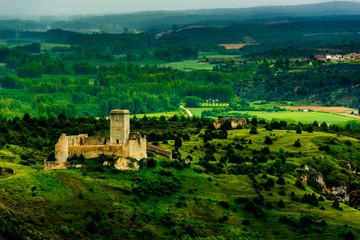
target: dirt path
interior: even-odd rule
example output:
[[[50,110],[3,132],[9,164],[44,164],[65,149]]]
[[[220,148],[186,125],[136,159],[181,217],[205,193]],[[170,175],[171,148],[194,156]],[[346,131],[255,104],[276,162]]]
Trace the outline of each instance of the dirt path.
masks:
[[[189,115],[191,117],[194,115],[187,109],[183,106],[180,106],[180,108],[184,109]]]

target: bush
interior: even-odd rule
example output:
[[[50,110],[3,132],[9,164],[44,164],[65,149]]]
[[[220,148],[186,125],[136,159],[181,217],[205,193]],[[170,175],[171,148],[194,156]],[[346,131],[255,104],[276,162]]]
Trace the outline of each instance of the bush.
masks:
[[[226,209],[229,209],[230,207],[229,203],[225,201],[222,201],[218,204],[221,206]]]
[[[282,199],[280,199],[278,203],[278,207],[281,208],[285,208],[285,205]]]
[[[156,166],[156,161],[152,158],[148,158],[147,161],[147,167],[150,168],[155,168]]]
[[[246,219],[247,220],[245,220],[241,223],[245,226],[249,226],[250,225],[250,221]]]
[[[282,176],[280,177],[279,177],[276,183],[279,185],[285,185],[286,184],[285,180]]]
[[[336,200],[335,199],[332,205],[333,208],[338,209],[339,209],[340,205],[338,201]]]
[[[348,240],[354,240],[356,238],[355,234],[350,231],[348,231],[344,236],[345,239]]]
[[[296,140],[296,142],[294,144],[295,147],[301,147],[300,139]]]
[[[258,134],[257,128],[254,126],[252,126],[250,132],[248,133],[253,134]]]
[[[305,191],[306,189],[303,185],[301,180],[297,179],[295,183],[295,186]]]
[[[318,200],[315,195],[314,192],[311,196],[311,194],[304,194],[303,198],[301,200],[302,203],[307,203],[311,204],[311,205],[316,207],[319,206]]]
[[[269,145],[273,144],[273,142],[272,137],[271,139],[268,135],[267,137],[266,135],[264,143]]]

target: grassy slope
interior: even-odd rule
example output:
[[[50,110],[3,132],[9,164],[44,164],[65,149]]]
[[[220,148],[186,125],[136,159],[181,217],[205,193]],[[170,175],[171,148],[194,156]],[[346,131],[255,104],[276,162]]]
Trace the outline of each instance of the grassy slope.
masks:
[[[245,175],[238,176],[223,174],[218,175],[197,173],[191,169],[180,170],[168,169],[174,176],[159,175],[160,167],[153,169],[143,169],[137,172],[84,172],[84,169],[74,169],[59,171],[41,171],[42,154],[38,152],[32,152],[37,165],[25,166],[19,164],[21,154],[30,154],[29,150],[10,146],[0,151],[1,166],[16,169],[16,175],[0,176],[0,186],[2,198],[0,212],[2,218],[11,217],[28,236],[38,235],[46,239],[55,238],[64,238],[71,239],[86,238],[145,239],[177,237],[184,233],[200,236],[224,236],[228,238],[272,239],[287,238],[293,239],[299,237],[303,239],[339,239],[339,234],[350,230],[356,234],[360,234],[359,211],[342,204],[343,212],[331,207],[332,201],[320,202],[319,208],[289,200],[291,191],[300,197],[306,192],[294,186],[295,178],[286,173],[285,197],[278,195],[281,186],[277,185],[269,191],[262,191],[265,201],[273,203],[274,209],[263,209],[267,217],[255,218],[253,214],[244,211],[245,204],[235,204],[235,199],[239,197],[252,198],[257,196],[249,177]],[[287,158],[287,163],[299,165],[314,157],[325,157],[325,153],[318,151],[318,145],[333,137],[340,144],[349,138],[323,133],[307,133],[297,134],[293,131],[276,130],[271,132],[277,139],[274,144],[269,146],[272,152],[277,152],[281,147],[290,152],[303,152],[299,157]],[[307,232],[279,223],[279,217],[284,215],[298,218],[306,214],[327,222],[328,226],[318,228],[318,232],[311,231]],[[242,151],[244,155],[250,154],[250,149],[262,149],[265,145],[262,140],[271,133],[260,128],[258,135],[250,135],[248,129],[229,131],[229,139],[244,137],[252,140],[253,144],[248,144],[246,149]],[[199,137],[192,135],[192,141],[184,142],[181,152],[184,157],[196,144],[199,148],[203,143]],[[141,186],[163,186],[158,190],[138,195],[132,194],[133,189]],[[176,183],[168,194],[160,194],[165,187],[164,183]],[[203,147],[192,154],[195,162],[203,155]],[[339,160],[327,155],[327,160],[338,167]],[[220,200],[230,203],[230,209],[225,209],[219,205]],[[359,141],[352,139],[352,150],[359,149]],[[284,210],[275,206],[281,198],[285,204]],[[292,145],[299,138],[303,146],[297,149]],[[216,139],[212,141],[224,145],[232,141]],[[250,220],[251,226],[243,226],[242,221],[246,219]],[[219,149],[215,156],[218,158],[226,152]],[[225,216],[229,217],[227,221],[220,223],[219,219]],[[261,175],[257,175],[256,179],[262,183]],[[306,193],[314,193],[308,186]],[[158,161],[169,161],[162,158],[157,158]],[[277,177],[268,175],[276,181]],[[319,210],[322,206],[326,210]]]

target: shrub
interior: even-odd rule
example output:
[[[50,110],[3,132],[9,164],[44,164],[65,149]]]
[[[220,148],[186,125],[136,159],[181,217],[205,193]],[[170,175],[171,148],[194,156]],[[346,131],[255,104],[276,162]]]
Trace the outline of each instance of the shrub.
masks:
[[[306,189],[303,185],[301,180],[297,179],[295,183],[295,186],[305,191]]]
[[[266,135],[264,143],[269,145],[273,144],[273,142],[272,137],[271,139],[268,135],[267,137]]]
[[[249,226],[250,225],[250,221],[246,219],[247,220],[245,220],[241,223],[245,226]]]
[[[274,207],[272,203],[271,202],[267,202],[265,205],[266,208],[268,209],[272,209]]]
[[[313,133],[313,126],[311,125],[309,125],[307,129],[308,133]]]
[[[147,167],[150,168],[155,168],[156,166],[156,161],[152,158],[148,158],[147,161]]]
[[[278,207],[281,208],[285,208],[285,205],[282,199],[280,199],[278,203]]]
[[[235,203],[237,204],[246,203],[250,201],[248,200],[250,199],[239,197],[235,199]]]
[[[254,126],[252,126],[250,132],[248,133],[253,134],[257,134],[258,132],[256,127]]]
[[[275,184],[273,179],[272,178],[268,178],[266,182],[264,184],[264,188],[268,191],[272,188],[270,187],[274,187]]]
[[[301,147],[300,139],[296,140],[296,142],[294,144],[295,147]]]
[[[296,132],[297,134],[301,134],[302,132],[301,126],[299,125],[297,125]]]
[[[225,201],[222,201],[218,204],[221,206],[226,209],[229,209],[230,207],[229,203]]]
[[[302,203],[308,203],[312,205],[313,206],[317,207],[319,205],[318,200],[315,195],[314,192],[311,196],[311,194],[304,194],[303,198],[301,200]]]
[[[336,200],[335,199],[332,205],[333,208],[338,209],[339,209],[340,205],[338,201]]]
[[[355,234],[350,231],[348,231],[344,236],[345,239],[348,240],[354,240],[356,238]]]
[[[276,183],[279,185],[285,185],[286,184],[285,180],[282,176],[280,177],[279,177]]]

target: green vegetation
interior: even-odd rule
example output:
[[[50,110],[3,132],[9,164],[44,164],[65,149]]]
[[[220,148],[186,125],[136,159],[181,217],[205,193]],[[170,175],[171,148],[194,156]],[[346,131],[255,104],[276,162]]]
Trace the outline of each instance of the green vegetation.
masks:
[[[169,238],[179,238],[188,239],[212,237],[217,238],[247,238],[272,239],[302,237],[337,239],[360,234],[360,227],[357,220],[360,213],[352,207],[356,201],[345,204],[334,200],[331,195],[326,195],[309,180],[307,184],[299,180],[302,173],[300,169],[307,164],[313,171],[321,172],[327,186],[342,186],[351,181],[350,188],[359,191],[358,176],[354,174],[345,174],[348,162],[353,169],[359,169],[360,163],[356,156],[360,156],[359,141],[351,137],[323,132],[321,126],[314,127],[315,132],[296,134],[296,125],[289,125],[277,129],[276,124],[252,119],[251,123],[257,125],[257,134],[249,134],[250,124],[243,129],[231,129],[213,130],[210,119],[181,117],[131,119],[132,129],[147,135],[150,142],[158,142],[163,147],[173,150],[176,158],[171,160],[158,156],[148,158],[148,168],[142,168],[138,171],[119,171],[112,167],[102,166],[103,158],[86,160],[87,168],[46,171],[41,170],[45,153],[50,153],[57,138],[61,132],[68,133],[77,127],[77,132],[91,132],[96,135],[106,136],[110,123],[104,118],[96,119],[91,117],[67,119],[64,114],[50,119],[37,119],[27,116],[9,122],[2,120],[2,131],[9,129],[6,137],[19,146],[3,143],[0,151],[1,167],[14,168],[15,174],[0,174],[0,184],[2,191],[2,201],[0,207],[1,226],[0,237],[23,239],[29,238],[106,239],[120,236],[127,239],[142,238],[162,239]],[[36,145],[40,141],[49,142],[49,146],[40,151]],[[293,143],[298,139],[302,146],[295,147]],[[264,128],[267,124],[275,127],[270,131]],[[207,134],[211,138],[206,142],[202,141]],[[36,138],[34,133],[40,133],[42,138]]]
[[[159,33],[157,29],[166,30],[166,24],[141,26],[152,31],[132,34],[138,27],[127,21],[135,29],[117,29],[116,35],[103,32],[88,34],[88,28],[102,26],[111,19],[125,20],[118,16],[83,18],[82,22],[48,22],[54,28],[45,32],[27,30],[44,28],[43,23],[28,21],[0,21],[6,29],[0,28],[0,201],[0,239],[269,239],[354,239],[360,235],[359,213],[360,177],[360,123],[357,110],[345,115],[323,112],[287,110],[281,106],[345,106],[360,110],[359,59],[350,59],[339,62],[316,59],[318,54],[346,54],[360,51],[358,17],[301,18],[296,15],[290,20],[273,23],[269,14],[261,14],[264,19],[241,23],[222,18],[231,14],[216,10],[216,20],[202,22],[203,26],[167,26],[173,30]],[[131,130],[146,135],[148,143],[172,150],[173,160],[149,152],[147,161],[140,160],[140,171],[120,171],[102,164],[109,159],[103,156],[93,159],[78,156],[68,160],[86,165],[80,169],[42,171],[44,159],[54,160],[54,146],[61,134],[74,135],[86,133],[90,136],[109,137],[109,119],[105,117],[113,109],[129,109],[132,114]],[[247,118],[246,125],[232,129],[232,123],[226,119],[219,129],[214,128],[212,118]],[[239,49],[227,50],[218,44],[247,44]],[[203,19],[203,14],[187,14],[186,19]],[[139,13],[139,18],[155,21],[148,13]],[[84,33],[61,30],[62,29],[81,29]],[[187,107],[195,117],[189,117],[183,106]],[[173,21],[185,19],[180,13]],[[158,12],[159,22],[164,13]]]

